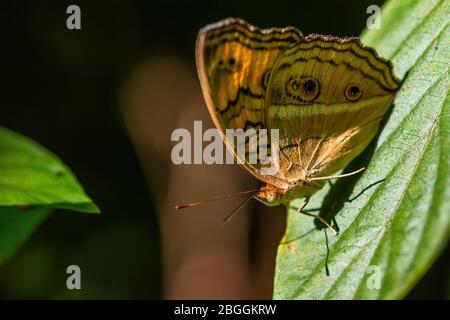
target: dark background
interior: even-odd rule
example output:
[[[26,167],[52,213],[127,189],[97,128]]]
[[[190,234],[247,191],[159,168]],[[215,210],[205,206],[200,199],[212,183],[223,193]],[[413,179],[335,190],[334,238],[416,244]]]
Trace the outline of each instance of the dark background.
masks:
[[[42,1],[0,1],[1,69],[0,124],[29,136],[57,154],[74,172],[88,193],[102,210],[102,215],[90,215],[57,210],[33,235],[14,257],[0,267],[0,298],[161,298],[161,265],[160,238],[156,213],[150,196],[138,161],[122,121],[118,106],[118,93],[127,74],[138,61],[149,56],[171,55],[188,62],[194,72],[194,48],[197,31],[206,24],[231,16],[239,16],[256,25],[263,27],[292,25],[301,29],[304,34],[319,33],[343,36],[358,36],[365,26],[367,5],[383,3],[375,0],[307,1],[205,1]],[[450,267],[448,250],[408,297],[412,298],[438,298],[449,297],[449,290],[446,285]],[[77,263],[82,269],[82,290],[66,290],[66,266]],[[81,7],[81,30],[71,31],[66,28],[66,7],[74,3]],[[155,109],[154,116],[163,111]]]

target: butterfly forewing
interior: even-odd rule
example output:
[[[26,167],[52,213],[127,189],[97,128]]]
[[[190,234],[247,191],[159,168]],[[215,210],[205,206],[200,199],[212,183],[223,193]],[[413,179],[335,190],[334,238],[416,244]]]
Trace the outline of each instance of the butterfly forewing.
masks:
[[[266,91],[270,76],[272,67],[280,53],[289,46],[299,42],[302,38],[301,33],[294,28],[274,29],[261,30],[239,19],[230,18],[202,29],[199,34],[196,51],[197,66],[202,88],[209,111],[215,124],[224,136],[226,129],[241,129],[245,130],[266,128],[264,105]],[[258,146],[250,145],[251,139],[246,139],[246,153],[245,158],[240,157],[236,151],[237,143],[231,150],[241,164],[251,173],[263,181],[271,183],[276,183],[273,177],[261,175],[260,170],[261,164],[248,161],[250,153],[259,151]],[[260,148],[270,149],[269,145],[260,146]]]

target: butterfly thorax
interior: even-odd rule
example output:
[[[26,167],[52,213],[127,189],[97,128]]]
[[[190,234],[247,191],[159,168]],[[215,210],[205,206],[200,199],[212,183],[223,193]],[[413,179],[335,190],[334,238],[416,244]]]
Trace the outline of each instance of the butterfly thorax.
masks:
[[[282,204],[286,205],[292,200],[304,197],[308,197],[312,195],[323,187],[324,181],[313,181],[299,180],[294,183],[290,184],[287,188],[280,188],[270,184],[263,186],[255,197],[256,199],[269,206],[276,206]]]

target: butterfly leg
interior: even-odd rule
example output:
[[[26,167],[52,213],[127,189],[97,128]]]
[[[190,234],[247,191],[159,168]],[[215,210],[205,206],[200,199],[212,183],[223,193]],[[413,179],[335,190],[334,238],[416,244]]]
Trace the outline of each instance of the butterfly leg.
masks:
[[[333,231],[333,232],[336,236],[339,234],[337,230],[334,228],[325,220],[319,215],[315,215],[308,212],[304,211],[304,209],[309,202],[310,197],[306,197],[308,198],[305,198],[303,204],[299,207],[297,211],[302,214],[315,218],[316,218],[320,221],[327,227]]]
[[[342,178],[351,176],[359,173],[365,170],[365,167],[364,167],[355,171],[348,173],[340,175],[327,176],[317,177],[309,179],[309,181],[325,180]]]

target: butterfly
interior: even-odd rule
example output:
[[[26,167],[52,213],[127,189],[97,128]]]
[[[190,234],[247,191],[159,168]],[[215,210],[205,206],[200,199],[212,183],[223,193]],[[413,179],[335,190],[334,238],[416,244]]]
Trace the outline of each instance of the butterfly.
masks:
[[[228,18],[200,29],[196,46],[196,63],[202,90],[211,117],[231,151],[245,169],[266,184],[257,191],[254,197],[269,206],[288,204],[292,199],[305,198],[304,204],[298,209],[302,213],[310,197],[322,187],[327,180],[356,174],[364,169],[343,175],[331,175],[343,168],[366,148],[377,133],[381,119],[388,109],[400,84],[399,80],[394,76],[391,63],[379,56],[373,48],[362,45],[358,38],[343,38],[314,34],[305,36],[294,27],[260,29],[238,18]],[[278,129],[279,136],[276,144],[263,146],[278,154],[278,170],[272,174],[262,174],[261,169],[266,165],[259,161],[252,163],[246,158],[238,157],[237,146],[228,141],[224,133],[228,129],[239,129],[245,130],[252,129]],[[248,139],[245,146],[246,152],[260,148]]]

